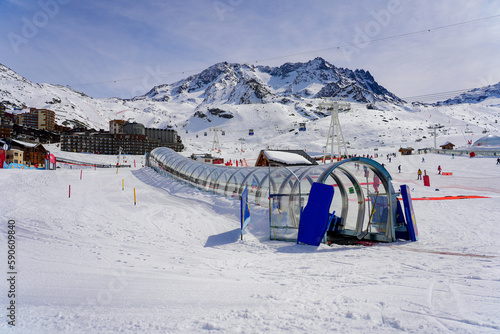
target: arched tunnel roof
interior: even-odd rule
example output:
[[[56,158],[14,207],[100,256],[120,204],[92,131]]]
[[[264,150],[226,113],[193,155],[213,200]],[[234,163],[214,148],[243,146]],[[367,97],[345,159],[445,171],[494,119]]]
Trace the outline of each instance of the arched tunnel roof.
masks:
[[[187,158],[168,148],[163,147],[152,150],[148,157],[148,166],[165,175],[171,175],[200,189],[228,197],[239,197],[246,186],[248,190],[250,203],[270,208],[282,215],[286,214],[287,233],[291,230],[299,228],[301,210],[307,203],[312,183],[317,182],[332,185],[335,189],[331,208],[341,220],[339,233],[354,236],[362,232],[366,227],[365,222],[370,221],[370,232],[366,239],[385,241],[394,241],[397,196],[392,185],[392,178],[384,167],[372,159],[356,157],[333,163],[307,166],[271,167],[230,167],[203,163]],[[293,241],[295,231],[288,236],[282,238]]]

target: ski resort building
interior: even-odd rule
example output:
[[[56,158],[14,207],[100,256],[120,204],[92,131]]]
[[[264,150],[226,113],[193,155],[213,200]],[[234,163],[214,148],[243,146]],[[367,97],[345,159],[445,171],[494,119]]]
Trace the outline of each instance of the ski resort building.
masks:
[[[326,210],[331,221],[329,234],[354,238],[365,231],[364,239],[387,242],[391,242],[407,233],[406,225],[401,219],[402,213],[396,193],[391,182],[392,178],[385,168],[375,161],[367,158],[357,157],[329,164],[313,164],[297,166],[268,167],[244,167],[238,168],[208,164],[189,159],[167,148],[156,148],[147,157],[147,165],[162,175],[174,178],[205,191],[232,198],[238,198],[246,189],[249,203],[269,208],[270,232],[271,239],[280,240],[297,240],[299,228],[304,219],[302,213],[307,204],[314,184],[329,185],[333,191],[333,198],[327,204]]]
[[[446,144],[440,145],[441,149],[446,150],[454,150],[452,149],[456,146],[454,144],[448,141],[448,142],[444,143]]]
[[[256,167],[275,166],[298,166],[317,165],[316,160],[310,157],[305,151],[301,150],[261,150],[258,157],[255,165]]]
[[[16,119],[17,119],[16,123],[22,125],[39,129],[49,130],[54,131],[55,129],[55,112],[51,110],[46,109],[42,109],[30,108],[30,111],[27,113],[21,113],[16,115]]]
[[[409,147],[404,147],[406,148],[401,147],[399,150],[399,151],[401,154],[402,155],[412,155],[412,154],[414,150],[413,148]]]
[[[6,153],[6,163],[12,163],[21,164],[25,165],[29,167],[33,166],[39,168],[45,167],[46,158],[47,152],[43,145],[38,143],[30,143],[17,140],[10,140],[10,149]]]
[[[80,132],[66,133],[61,135],[61,148],[63,151],[76,152],[83,152],[99,154],[118,154],[120,147],[124,153],[130,154],[141,155],[146,153],[157,147],[163,146],[171,148],[176,151],[182,151],[184,147],[180,137],[175,130],[169,129],[150,129],[139,123],[124,123],[119,120],[110,121],[110,133],[106,132],[92,132],[84,131]]]

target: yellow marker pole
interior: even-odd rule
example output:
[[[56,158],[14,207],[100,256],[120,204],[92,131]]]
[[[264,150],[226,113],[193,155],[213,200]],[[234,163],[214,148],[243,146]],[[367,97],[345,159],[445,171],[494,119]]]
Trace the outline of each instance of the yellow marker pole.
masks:
[[[124,189],[124,179],[122,179],[122,192]]]
[[[136,190],[134,187],[134,205],[136,205]]]

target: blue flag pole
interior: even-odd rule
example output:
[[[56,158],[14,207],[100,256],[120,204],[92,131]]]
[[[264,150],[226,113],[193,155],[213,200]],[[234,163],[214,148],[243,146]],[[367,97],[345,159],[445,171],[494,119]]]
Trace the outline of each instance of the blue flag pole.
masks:
[[[248,198],[248,191],[246,186],[241,196],[240,211],[241,231],[241,240],[243,240],[243,234],[250,221],[250,214]]]

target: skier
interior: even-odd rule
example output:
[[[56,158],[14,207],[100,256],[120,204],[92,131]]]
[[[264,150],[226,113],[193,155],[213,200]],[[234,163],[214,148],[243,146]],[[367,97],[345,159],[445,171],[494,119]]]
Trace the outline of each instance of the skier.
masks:
[[[373,182],[373,187],[376,193],[377,191],[378,193],[378,189],[380,184],[380,180],[377,175],[374,175]]]
[[[438,169],[438,174],[441,174],[441,167],[439,164]]]
[[[500,158],[497,158],[497,165],[500,164]]]
[[[422,180],[422,173],[421,169],[418,169],[417,176],[417,180]]]
[[[425,162],[425,158],[423,156],[422,158],[422,162]]]
[[[398,165],[398,172],[401,173],[401,165]]]

